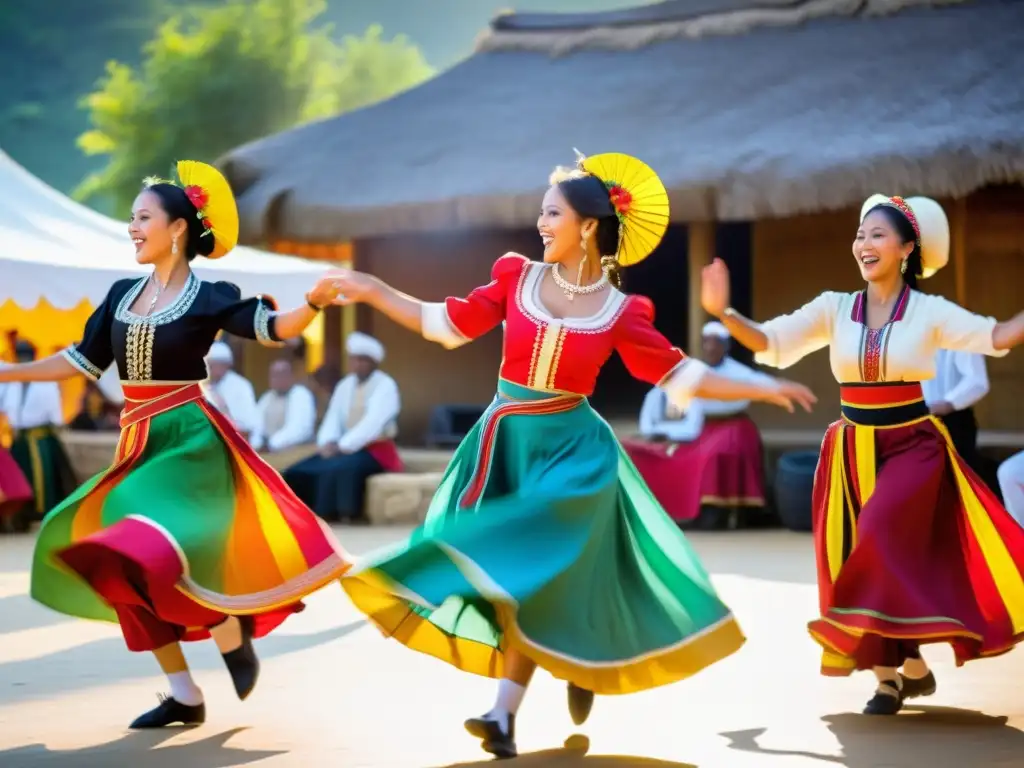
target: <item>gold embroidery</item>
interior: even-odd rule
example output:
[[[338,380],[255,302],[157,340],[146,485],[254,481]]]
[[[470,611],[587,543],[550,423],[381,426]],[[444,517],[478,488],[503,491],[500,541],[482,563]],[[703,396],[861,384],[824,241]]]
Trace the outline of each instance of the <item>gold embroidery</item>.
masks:
[[[549,372],[544,388],[551,389],[555,387],[556,378],[564,343],[568,332],[563,325],[558,331]]]
[[[532,386],[546,387],[554,365],[556,352],[559,347],[559,339],[564,329],[561,323],[542,324],[542,339],[538,356],[537,366],[532,381]]]
[[[535,376],[538,359],[542,341],[547,327],[542,324],[535,328],[535,338],[532,351],[531,359],[529,367],[527,380],[528,386],[533,386],[535,382]]]

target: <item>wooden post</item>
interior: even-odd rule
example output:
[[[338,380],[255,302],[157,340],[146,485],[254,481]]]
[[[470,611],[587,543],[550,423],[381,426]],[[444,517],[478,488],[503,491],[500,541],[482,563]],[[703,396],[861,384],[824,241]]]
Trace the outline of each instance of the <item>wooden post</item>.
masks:
[[[714,222],[691,222],[688,226],[689,303],[688,342],[685,352],[689,355],[696,356],[700,354],[702,338],[702,330],[705,320],[705,313],[700,302],[702,268],[713,260],[715,253],[715,236],[716,228]]]
[[[956,198],[952,227],[952,256],[954,264],[955,290],[955,301],[962,306],[966,306],[967,302],[966,246],[967,220],[968,214],[966,197]]]

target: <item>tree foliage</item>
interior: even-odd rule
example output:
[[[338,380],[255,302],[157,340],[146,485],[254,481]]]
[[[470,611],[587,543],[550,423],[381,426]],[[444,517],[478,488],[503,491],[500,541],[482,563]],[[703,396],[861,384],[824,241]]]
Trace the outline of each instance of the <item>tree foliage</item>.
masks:
[[[111,61],[96,91],[84,98],[92,128],[79,138],[79,146],[87,153],[108,155],[107,167],[85,180],[75,193],[79,199],[102,199],[111,212],[124,213],[136,194],[142,178],[150,174],[167,175],[177,159],[186,158],[211,162],[230,149],[299,124],[384,99],[429,77],[432,73],[418,49],[401,36],[385,41],[381,28],[372,26],[363,37],[332,41],[329,27],[313,25],[325,8],[322,0],[232,0],[221,5],[188,11],[165,22],[146,46],[139,70]]]

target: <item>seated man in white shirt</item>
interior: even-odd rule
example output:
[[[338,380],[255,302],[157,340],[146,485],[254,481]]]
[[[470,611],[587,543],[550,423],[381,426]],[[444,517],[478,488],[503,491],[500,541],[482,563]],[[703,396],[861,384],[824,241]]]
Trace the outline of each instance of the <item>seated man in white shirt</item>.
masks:
[[[269,372],[270,389],[258,400],[256,424],[249,443],[256,451],[276,452],[314,441],[316,427],[316,403],[312,392],[304,386],[296,383],[291,363],[286,360],[278,360],[271,365]]]
[[[939,417],[948,430],[955,448],[960,455],[975,471],[979,470],[977,451],[978,426],[973,406],[989,392],[989,383],[984,356],[972,353],[940,349],[937,354],[935,378],[921,382],[924,396],[931,413]]]
[[[702,506],[717,507],[733,510],[739,507],[763,507],[765,503],[761,440],[756,426],[745,414],[750,401],[722,401],[694,397],[687,412],[681,413],[670,404],[661,389],[653,388],[646,397],[641,410],[639,429],[642,441],[625,441],[626,449],[652,491],[672,518],[680,523],[693,521],[700,515]],[[728,356],[730,336],[724,324],[709,321],[704,327],[702,335],[702,358],[717,374],[740,381],[757,382],[771,378]]]
[[[210,379],[206,387],[207,399],[219,410],[228,417],[243,436],[248,440],[256,428],[257,412],[255,392],[251,383],[243,376],[233,370],[234,360],[232,351],[229,345],[221,340],[212,345],[206,359]]]
[[[1019,524],[1024,526],[1024,450],[1007,459],[999,466],[997,475],[1004,506]]]
[[[285,471],[284,478],[300,498],[324,520],[356,520],[362,517],[365,482],[371,475],[387,471],[401,471],[402,466],[393,440],[397,433],[396,423],[401,407],[398,387],[394,380],[378,368],[384,357],[384,348],[376,339],[361,333],[351,333],[346,342],[349,374],[337,384],[317,436],[319,454],[298,463]]]
[[[33,488],[35,517],[40,518],[63,500],[78,487],[78,481],[57,432],[57,428],[64,425],[63,405],[59,384],[55,382],[34,382],[30,383],[12,382],[5,387],[3,409],[14,434],[14,440],[10,452]],[[18,341],[15,348],[18,362],[30,362],[36,359],[36,349],[28,341]]]

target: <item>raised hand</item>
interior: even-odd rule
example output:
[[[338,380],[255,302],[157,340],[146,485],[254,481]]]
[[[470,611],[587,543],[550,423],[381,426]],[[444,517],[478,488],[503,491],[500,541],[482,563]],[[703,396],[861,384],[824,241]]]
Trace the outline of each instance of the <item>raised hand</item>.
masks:
[[[785,408],[788,412],[793,413],[795,409],[793,404],[798,404],[807,412],[811,412],[813,405],[817,402],[817,398],[809,388],[801,384],[783,379],[776,379],[777,387],[774,393],[767,398],[766,402],[770,402]]]
[[[719,258],[715,258],[712,262],[702,269],[701,298],[702,306],[708,314],[714,317],[721,317],[730,304],[730,278],[728,269],[723,261]]]

